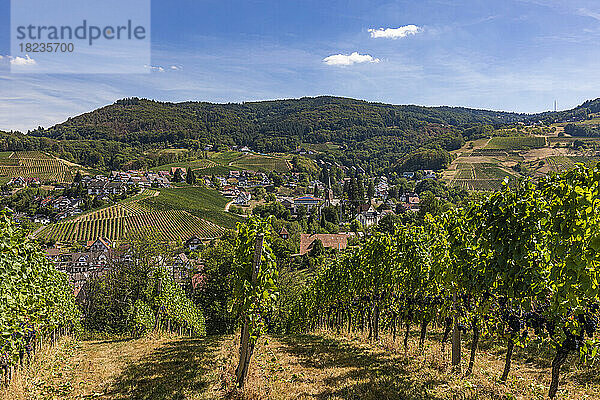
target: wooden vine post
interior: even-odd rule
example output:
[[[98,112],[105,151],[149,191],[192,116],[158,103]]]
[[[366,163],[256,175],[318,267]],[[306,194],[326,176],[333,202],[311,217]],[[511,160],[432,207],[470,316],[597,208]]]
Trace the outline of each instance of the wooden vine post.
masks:
[[[243,388],[247,374],[250,361],[254,349],[254,345],[250,339],[250,320],[248,315],[245,315],[241,335],[239,364],[236,370],[236,374],[238,387]],[[252,274],[251,278],[253,287],[257,285],[257,278],[261,261],[264,237],[264,233],[258,233],[256,237],[256,241],[252,269]]]
[[[455,372],[460,373],[461,369],[461,333],[458,326],[458,320],[457,297],[455,292],[453,296],[454,321],[453,322],[452,345],[452,367]]]

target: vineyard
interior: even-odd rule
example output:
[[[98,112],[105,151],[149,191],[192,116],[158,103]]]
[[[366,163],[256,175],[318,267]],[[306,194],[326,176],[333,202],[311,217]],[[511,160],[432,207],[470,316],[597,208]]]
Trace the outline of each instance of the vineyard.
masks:
[[[173,168],[180,168],[185,171],[188,167],[194,170],[203,170],[214,167],[217,165],[215,162],[208,159],[197,159],[197,160],[181,162],[174,163],[161,165],[162,166],[152,168],[151,171],[169,171]],[[204,171],[200,171],[201,175]]]
[[[285,158],[280,157],[261,155],[245,155],[234,161],[231,165],[237,167],[244,169],[251,170],[275,171],[278,172],[289,172],[291,169],[289,162]]]
[[[17,398],[14,392],[22,389],[23,376],[35,369],[48,367],[43,361],[48,352],[59,346],[62,340],[73,341],[83,332],[82,322],[85,318],[75,301],[73,289],[66,275],[55,268],[35,243],[27,240],[23,231],[19,229],[5,213],[0,213],[0,244],[5,253],[0,260],[0,396],[11,400]],[[193,337],[205,336],[205,321],[202,311],[186,295],[185,291],[175,280],[167,268],[156,263],[145,273],[138,276],[146,286],[141,295],[132,296],[130,291],[123,300],[127,303],[127,325],[133,335],[140,336],[147,335],[152,332],[165,332]],[[128,280],[124,276],[137,275],[130,266],[110,270],[101,276],[112,287]],[[135,255],[147,255],[158,247],[151,243],[133,240],[131,249]],[[68,398],[64,388],[42,398]],[[97,275],[88,282],[101,278]],[[33,357],[39,352],[41,358]],[[166,248],[161,248],[163,256]]]
[[[304,333],[316,330],[368,332],[368,339],[378,341],[382,332],[396,337],[403,330],[405,348],[411,327],[416,326],[419,331],[419,347],[423,349],[428,330],[433,325],[441,324],[444,328],[442,344],[452,337],[452,365],[458,373],[461,367],[461,335],[470,330],[472,339],[466,377],[472,374],[481,338],[501,344],[506,348],[504,368],[498,372],[500,382],[506,382],[511,373],[511,361],[516,348],[532,348],[539,354],[552,354],[551,378],[548,395],[553,399],[558,391],[561,369],[572,353],[588,366],[597,360],[600,341],[597,328],[600,316],[600,218],[599,169],[576,168],[561,176],[550,177],[535,184],[525,181],[512,190],[505,187],[480,203],[433,218],[426,218],[423,224],[400,226],[395,233],[376,233],[352,251],[327,263],[314,280],[296,299],[292,307],[283,313],[286,332]]]
[[[562,172],[568,170],[572,168],[577,164],[591,165],[597,162],[598,160],[597,158],[581,156],[554,156],[552,157],[548,157],[542,160],[548,164],[551,170],[557,172]]]
[[[482,149],[476,149],[474,150],[470,153],[463,154],[463,156],[473,156],[473,157],[477,156],[504,157],[508,157],[508,152],[504,150],[494,149],[484,148],[480,148]]]
[[[11,178],[15,177],[32,178],[36,178],[43,182],[47,182],[51,183],[58,182],[72,182],[73,178],[72,168],[62,161],[39,152],[34,152],[24,151],[22,152],[4,152],[0,158],[0,176]]]
[[[0,383],[9,382],[16,366],[30,361],[42,344],[53,341],[60,335],[79,331],[81,327],[79,320],[80,314],[75,302],[70,285],[65,274],[56,270],[52,264],[46,260],[44,253],[31,242],[26,240],[24,232],[15,226],[5,213],[0,213],[0,244],[4,252],[0,260],[0,377]]]
[[[229,200],[216,191],[210,189],[199,187],[184,187],[182,188],[175,188],[161,189],[159,195],[147,198],[139,203],[140,206],[156,211],[175,210],[182,210],[202,219],[208,221],[225,228],[234,229],[241,218],[224,211],[225,206]]]
[[[544,147],[546,146],[546,138],[537,136],[516,136],[512,137],[492,137],[483,150],[525,150]]]
[[[451,182],[451,185],[467,189],[474,190],[491,191],[499,189],[502,185],[503,180],[507,177],[511,179],[512,175],[501,168],[493,164],[483,163],[459,163],[457,166],[457,171]]]
[[[212,238],[221,236],[225,231],[225,229],[211,222],[195,216],[184,210],[159,210],[143,205],[143,200],[153,198],[157,193],[153,191],[147,190],[138,195],[112,206],[79,216],[74,219],[47,226],[36,234],[36,238],[47,240],[51,239],[63,243],[83,242],[94,240],[99,237],[105,237],[113,241],[120,241],[132,234],[148,229],[156,230],[162,237],[171,242],[179,240],[185,240],[193,235],[202,238]]]
[[[232,170],[247,170],[256,171],[261,170],[265,171],[288,172],[291,170],[291,164],[282,156],[263,155],[255,154],[249,154],[233,151],[227,151],[213,154],[207,159],[199,159],[162,165],[152,168],[153,171],[169,170],[176,167],[186,170],[189,167],[201,175],[226,175]]]

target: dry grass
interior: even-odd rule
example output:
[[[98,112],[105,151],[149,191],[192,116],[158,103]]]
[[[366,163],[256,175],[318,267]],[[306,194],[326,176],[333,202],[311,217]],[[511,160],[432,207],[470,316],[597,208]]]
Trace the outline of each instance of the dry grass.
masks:
[[[449,347],[442,353],[439,341],[439,332],[432,332],[423,352],[417,348],[414,331],[407,353],[403,349],[399,339],[395,342],[386,334],[378,343],[371,343],[362,335],[337,335],[326,331],[309,335],[292,335],[261,338],[252,359],[248,379],[243,392],[235,388],[234,373],[238,358],[238,335],[216,336],[203,339],[168,337],[85,341],[61,340],[58,346],[47,351],[26,370],[18,374],[9,388],[0,392],[0,399],[13,400],[56,399],[172,399],[185,400],[231,399],[240,400],[269,399],[349,399],[372,400],[397,399],[407,400],[510,399],[545,399],[550,379],[548,355],[533,351],[516,351],[508,382],[502,385],[498,379],[503,367],[504,349],[484,342],[478,353],[473,376],[468,377],[451,373]],[[582,367],[572,357],[562,376],[558,399],[600,399],[600,375],[598,366]],[[468,339],[463,348],[463,370],[468,362]]]
[[[510,375],[506,385],[498,381],[504,365],[504,351],[487,346],[478,351],[473,375],[467,377],[451,372],[449,346],[442,353],[438,334],[434,334],[434,340],[427,340],[424,353],[419,350],[413,337],[406,354],[398,339],[395,343],[388,335],[376,344],[370,344],[365,337],[358,335],[343,336],[322,332],[318,334],[270,338],[268,343],[258,346],[253,359],[250,374],[243,394],[231,389],[229,398],[258,399],[357,399],[365,400],[394,399],[416,400],[425,399],[453,400],[464,399],[546,399],[550,378],[549,366],[546,359],[521,351],[515,354]],[[573,360],[564,370],[557,399],[600,399],[600,379],[597,369],[577,367],[578,363]],[[229,338],[221,351],[228,351],[231,362],[225,368],[227,375],[232,378],[236,360],[235,355],[237,350],[235,339]],[[468,362],[469,349],[463,346],[463,372]],[[233,389],[233,380],[229,377],[228,386]]]
[[[72,399],[212,399],[220,397],[209,387],[209,382],[217,382],[220,374],[212,368],[213,364],[211,347],[219,338],[201,339],[155,337],[151,338],[84,341],[80,342],[70,339],[62,339],[57,346],[45,351],[30,367],[18,373],[11,383],[10,387],[0,391],[0,400]]]

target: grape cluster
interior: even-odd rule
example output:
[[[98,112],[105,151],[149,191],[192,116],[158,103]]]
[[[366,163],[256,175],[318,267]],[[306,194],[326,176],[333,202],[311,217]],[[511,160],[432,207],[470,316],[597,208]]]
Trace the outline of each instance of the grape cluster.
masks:
[[[548,322],[546,318],[542,316],[537,312],[532,311],[524,314],[524,318],[526,326],[534,330],[535,334],[539,336],[545,329],[548,330]]]
[[[562,344],[562,348],[569,351],[577,351],[582,347],[584,338],[583,337],[583,332],[578,335],[574,335],[574,334],[565,329],[564,330],[566,337]]]
[[[598,323],[597,319],[598,318],[592,315],[589,315],[585,320],[584,324],[584,328],[586,333],[589,337],[592,337],[595,332],[596,332]]]

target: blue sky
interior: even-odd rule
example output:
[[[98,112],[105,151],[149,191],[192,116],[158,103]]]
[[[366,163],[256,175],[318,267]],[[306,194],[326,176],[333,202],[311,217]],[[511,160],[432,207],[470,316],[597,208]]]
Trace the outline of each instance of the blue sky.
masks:
[[[588,99],[600,96],[600,3],[596,0],[545,1],[539,0],[476,1],[472,0],[404,1],[217,1],[189,0],[152,2],[152,45],[151,66],[148,74],[24,74],[10,74],[9,0],[0,1],[0,129],[26,130],[40,125],[46,127],[72,116],[111,103],[120,98],[135,96],[167,101],[189,100],[231,102],[324,95],[335,95],[399,104],[448,105],[526,112],[549,110],[556,98],[560,109],[572,107]]]

